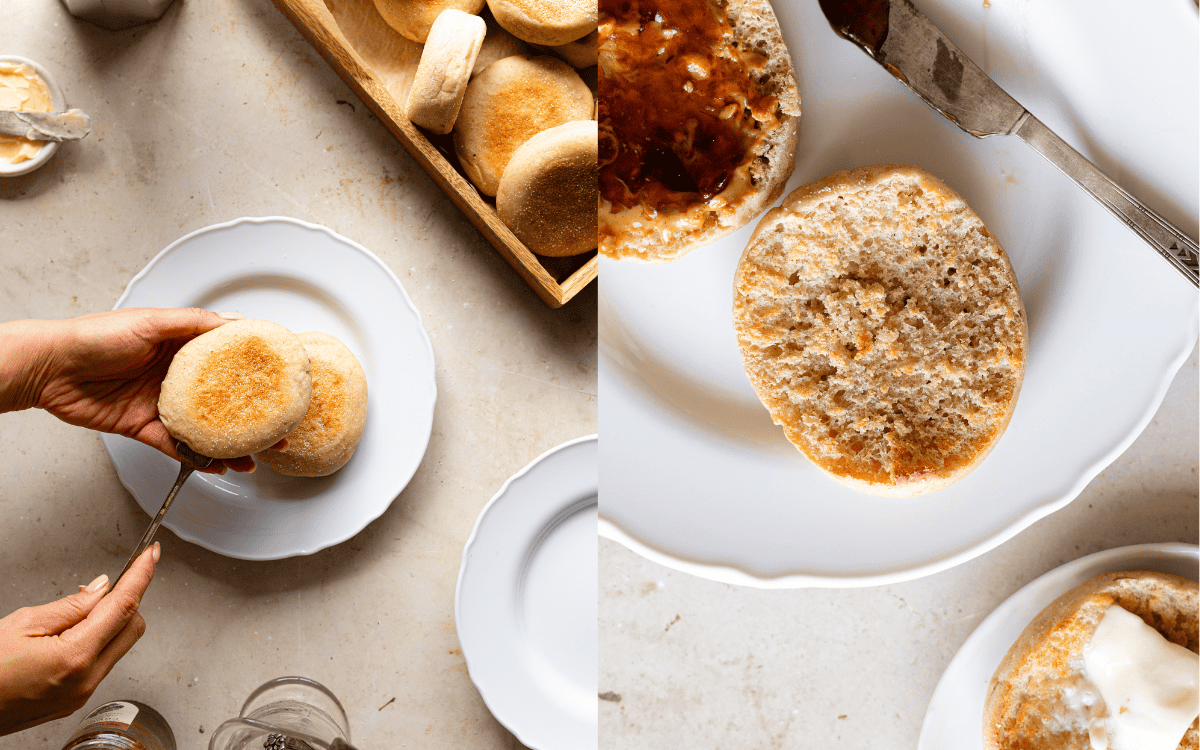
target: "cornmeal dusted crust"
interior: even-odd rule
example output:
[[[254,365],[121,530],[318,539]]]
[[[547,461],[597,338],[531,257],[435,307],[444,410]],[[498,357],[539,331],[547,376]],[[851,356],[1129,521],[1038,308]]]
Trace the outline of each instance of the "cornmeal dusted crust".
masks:
[[[590,119],[594,104],[592,93],[573,68],[557,58],[546,56],[533,57],[518,55],[499,60],[486,67],[469,82],[454,129],[453,138],[455,151],[468,177],[484,195],[494,196],[505,167],[514,151],[536,133],[572,121]]]
[[[760,399],[791,442],[819,467],[852,488],[875,494],[905,497],[936,491],[963,477],[981,462],[1002,435],[1014,410],[1026,362],[1028,328],[1016,278],[1004,250],[974,212],[946,184],[915,166],[879,165],[840,172],[799,188],[761,220],[737,266],[733,317],[745,370]]]
[[[282,474],[307,477],[326,476],[343,467],[352,457],[365,427],[367,396],[367,380],[361,365],[351,351],[337,338],[321,332],[308,332],[298,335],[312,363],[312,397],[310,405],[300,424],[287,435],[289,445],[282,451],[266,450],[255,455],[257,461]]]
[[[1063,594],[1035,617],[1010,648],[990,682],[984,710],[983,733],[985,750],[1092,750],[1088,734],[1089,710],[1099,710],[1082,705],[1077,694],[1082,680],[1082,653],[1108,607],[1115,604],[1138,616],[1167,639],[1196,653],[1200,647],[1197,610],[1200,605],[1197,582],[1154,571],[1128,571],[1100,575]],[[1200,736],[1200,724],[1194,721],[1178,746],[1182,750],[1196,750]]]
[[[532,252],[545,256],[560,257],[586,252],[596,247],[597,155],[597,126],[594,120],[582,120],[563,124],[536,134],[514,152],[500,180],[496,196],[496,208],[501,219]]]
[[[748,114],[743,132],[754,138],[725,188],[711,198],[686,205],[648,205],[645,200],[634,206],[620,206],[602,196],[599,205],[599,253],[613,259],[658,263],[672,261],[745,225],[779,198],[793,169],[801,105],[792,62],[768,0],[731,0],[708,3],[713,14],[728,21],[734,44],[709,52],[717,59],[740,58],[746,65],[745,73],[757,95],[763,97],[757,107],[745,106]],[[653,22],[640,27],[615,20],[601,1],[599,60],[601,87],[598,113],[601,130],[601,168],[621,141],[607,110],[625,93],[634,92],[645,83],[640,71],[655,70],[656,60],[631,61],[630,40],[647,35],[645,29],[630,37],[633,28],[653,29]],[[683,90],[661,93],[648,105],[668,109],[686,104],[688,95]],[[697,65],[693,56],[680,55],[675,65]],[[635,98],[642,99],[653,94],[638,92]],[[726,98],[727,103],[741,99],[738,95]]]
[[[227,323],[188,342],[175,354],[162,385],[158,405],[160,419],[170,434],[198,453],[214,458],[232,458],[250,455],[274,445],[300,422],[309,406],[312,391],[309,358],[299,339],[285,327],[265,320],[247,319]]]

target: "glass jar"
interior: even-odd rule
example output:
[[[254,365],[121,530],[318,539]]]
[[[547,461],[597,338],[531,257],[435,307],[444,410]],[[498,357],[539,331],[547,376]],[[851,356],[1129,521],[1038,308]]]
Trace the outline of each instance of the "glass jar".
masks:
[[[65,745],[62,750],[177,750],[173,733],[163,716],[147,705],[132,700],[120,700],[101,705],[88,714]]]

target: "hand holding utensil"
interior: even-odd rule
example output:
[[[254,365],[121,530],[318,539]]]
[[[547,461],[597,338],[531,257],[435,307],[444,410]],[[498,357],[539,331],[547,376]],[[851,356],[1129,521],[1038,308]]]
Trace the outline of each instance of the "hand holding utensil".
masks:
[[[186,480],[193,471],[206,468],[212,463],[214,459],[196,453],[181,441],[176,441],[176,447],[180,455],[181,467],[175,483],[157,514],[131,555],[124,568],[114,581],[109,590],[114,589],[121,578],[130,568],[137,558],[151,542],[165,515],[176,496]]]

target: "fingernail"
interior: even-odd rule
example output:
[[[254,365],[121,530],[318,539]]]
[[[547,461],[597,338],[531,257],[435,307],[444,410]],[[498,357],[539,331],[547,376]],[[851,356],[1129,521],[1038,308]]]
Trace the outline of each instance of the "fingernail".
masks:
[[[157,563],[161,556],[161,548],[159,543],[155,542],[152,546],[151,550],[152,559]]]
[[[100,590],[107,585],[109,579],[106,574],[101,574],[88,585],[85,590],[90,593],[93,593]]]
[[[217,315],[222,318],[229,320],[237,320],[244,319],[247,317],[243,314],[238,312],[218,312]]]

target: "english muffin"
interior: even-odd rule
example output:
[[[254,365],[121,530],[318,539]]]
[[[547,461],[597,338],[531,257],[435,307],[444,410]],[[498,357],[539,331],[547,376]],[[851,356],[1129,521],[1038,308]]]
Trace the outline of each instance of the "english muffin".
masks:
[[[451,132],[459,111],[474,64],[484,38],[486,24],[481,18],[453,9],[442,11],[431,28],[407,99],[406,114],[410,121],[435,133],[444,134]]]
[[[853,488],[875,494],[906,497],[942,489],[974,470],[999,440],[1015,409],[1027,357],[1026,318],[1015,273],[1000,243],[958,194],[924,170],[910,166],[880,165],[839,172],[797,189],[760,221],[737,265],[733,317],[745,371],[760,399],[791,442],[820,468]]]
[[[582,253],[596,248],[597,156],[597,123],[591,120],[582,120],[563,124],[537,133],[514,152],[501,177],[496,195],[496,208],[501,219],[533,253],[549,256],[567,256]]]
[[[490,12],[485,9],[481,16],[484,20],[486,25],[486,31],[484,39],[472,70],[472,76],[478,75],[485,68],[498,60],[517,55],[525,55],[529,53],[529,47],[498,24]]]
[[[570,121],[590,119],[593,107],[593,95],[576,71],[564,62],[550,56],[532,57],[522,55],[504,58],[488,66],[469,82],[453,135],[455,151],[467,175],[483,195],[494,196],[505,167],[514,151],[536,133]]]
[[[674,260],[747,224],[780,197],[793,168],[801,103],[790,57],[768,0],[604,0],[600,3],[598,116],[600,127],[599,253],[612,259],[658,263]]]
[[[170,434],[202,455],[220,459],[246,456],[268,449],[294,429],[303,418],[311,399],[312,383],[309,357],[297,336],[282,326],[266,320],[246,319],[227,323],[189,341],[175,354],[162,384],[158,405],[160,419]]]
[[[307,412],[298,426],[287,435],[288,443],[283,451],[269,450],[256,454],[257,461],[280,473],[292,476],[315,477],[329,475],[341,468],[351,459],[365,427],[367,399],[367,383],[365,373],[356,357],[341,341],[331,335],[319,332],[307,332],[299,335],[312,363],[312,398]]]
[[[435,21],[444,10],[455,9],[477,16],[483,8],[485,0],[374,0],[375,7],[386,23],[406,38],[424,44]]]
[[[553,46],[562,45],[579,39],[595,29],[597,22],[597,0],[487,0],[488,6],[499,24],[517,37],[527,42]]]
[[[1060,596],[1031,621],[1009,650],[989,683],[983,723],[984,747],[988,750],[1093,750],[1092,735],[1105,740],[1110,750],[1145,750],[1152,745],[1127,734],[1121,720],[1135,719],[1143,730],[1157,723],[1166,731],[1161,744],[1173,750],[1196,750],[1200,741],[1200,725],[1197,721],[1195,653],[1200,649],[1197,582],[1155,571],[1125,571],[1098,576]],[[1137,667],[1140,660],[1128,658],[1138,651],[1150,655],[1150,672],[1134,671],[1169,692],[1168,702],[1182,701],[1190,678],[1190,713],[1167,723],[1146,708],[1145,696],[1135,704],[1123,705],[1119,695],[1105,694],[1104,672],[1110,669],[1104,660],[1096,660],[1096,650],[1127,645],[1134,647],[1128,653],[1100,654]],[[1121,617],[1107,627],[1136,628],[1149,627],[1155,633],[1143,632],[1149,643],[1127,638],[1113,638],[1106,644],[1097,643],[1108,616]],[[1119,612],[1109,612],[1113,606],[1141,619],[1140,623]],[[1126,685],[1136,686],[1140,680],[1125,678]],[[1174,669],[1162,670],[1168,660]],[[1187,651],[1169,652],[1178,646]]]
[[[555,55],[577,69],[598,65],[598,30],[594,29],[588,34],[577,40],[562,45],[554,46],[538,45],[538,49],[547,53]]]

